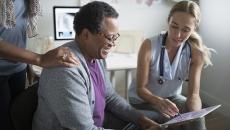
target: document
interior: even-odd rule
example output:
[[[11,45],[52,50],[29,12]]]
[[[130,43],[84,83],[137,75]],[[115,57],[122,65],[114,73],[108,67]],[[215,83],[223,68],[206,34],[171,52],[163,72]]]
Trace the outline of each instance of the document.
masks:
[[[172,124],[181,123],[183,122],[192,120],[203,117],[213,111],[221,106],[222,105],[216,105],[214,106],[209,107],[199,110],[200,111],[195,111],[184,113],[179,116],[177,116],[174,118],[165,123],[160,125],[162,127],[167,127]]]

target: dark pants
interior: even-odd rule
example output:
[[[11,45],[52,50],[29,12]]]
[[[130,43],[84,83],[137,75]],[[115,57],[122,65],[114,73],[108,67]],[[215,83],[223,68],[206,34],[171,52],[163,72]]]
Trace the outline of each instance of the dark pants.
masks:
[[[105,111],[105,116],[103,128],[110,129],[122,130],[122,129],[129,123],[116,116],[110,112]]]
[[[26,75],[26,70],[24,70],[22,71],[11,75],[5,76],[0,76],[0,130],[12,130],[12,127],[10,119],[10,115],[9,111],[11,102],[19,93],[23,91],[25,87]]]

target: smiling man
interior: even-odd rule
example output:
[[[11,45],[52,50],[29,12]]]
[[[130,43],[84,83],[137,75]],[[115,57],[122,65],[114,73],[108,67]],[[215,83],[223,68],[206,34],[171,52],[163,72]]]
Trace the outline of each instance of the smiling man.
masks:
[[[142,115],[133,108],[122,98],[117,94],[111,85],[108,77],[107,77],[103,62],[111,50],[115,45],[115,41],[119,36],[118,31],[119,31],[117,19],[118,17],[116,10],[106,3],[95,1],[83,6],[78,13],[76,13],[74,20],[74,29],[76,32],[75,40],[64,45],[72,50],[79,59],[81,63],[81,65],[71,68],[64,67],[45,69],[43,71],[40,78],[40,84],[38,92],[38,107],[35,113],[33,123],[33,130],[61,130],[65,129],[78,130],[102,130],[107,128],[120,129],[130,121],[139,125],[143,128],[151,128],[153,130],[158,127],[157,123]]]

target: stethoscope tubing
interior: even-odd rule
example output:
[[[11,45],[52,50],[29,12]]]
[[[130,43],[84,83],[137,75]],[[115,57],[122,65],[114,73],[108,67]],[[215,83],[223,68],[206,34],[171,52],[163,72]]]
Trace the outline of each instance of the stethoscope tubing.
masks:
[[[164,62],[165,48],[166,40],[168,33],[166,32],[163,37],[162,41],[162,45],[160,54],[159,69],[160,69],[158,82],[160,85],[164,84],[165,81],[164,76]],[[185,48],[187,44],[188,45],[190,50],[190,60],[191,58],[191,47],[189,43],[186,42],[188,41],[186,41],[182,49],[182,52]],[[188,81],[188,79],[184,80],[187,81]],[[179,80],[182,78],[178,78]]]

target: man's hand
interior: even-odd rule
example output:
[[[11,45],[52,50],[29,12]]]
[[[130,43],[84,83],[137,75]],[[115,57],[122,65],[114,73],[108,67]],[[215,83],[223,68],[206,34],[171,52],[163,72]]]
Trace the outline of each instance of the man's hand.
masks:
[[[42,54],[38,60],[39,66],[41,66],[45,68],[60,66],[72,67],[80,64],[79,60],[76,57],[67,47],[58,47],[58,48],[51,50],[44,54]]]
[[[153,126],[147,129],[144,130],[163,130],[163,128],[161,128],[158,126]]]
[[[141,127],[141,129],[146,130],[160,130],[160,127],[158,123],[157,123],[145,116],[142,116],[138,121],[138,122]]]

